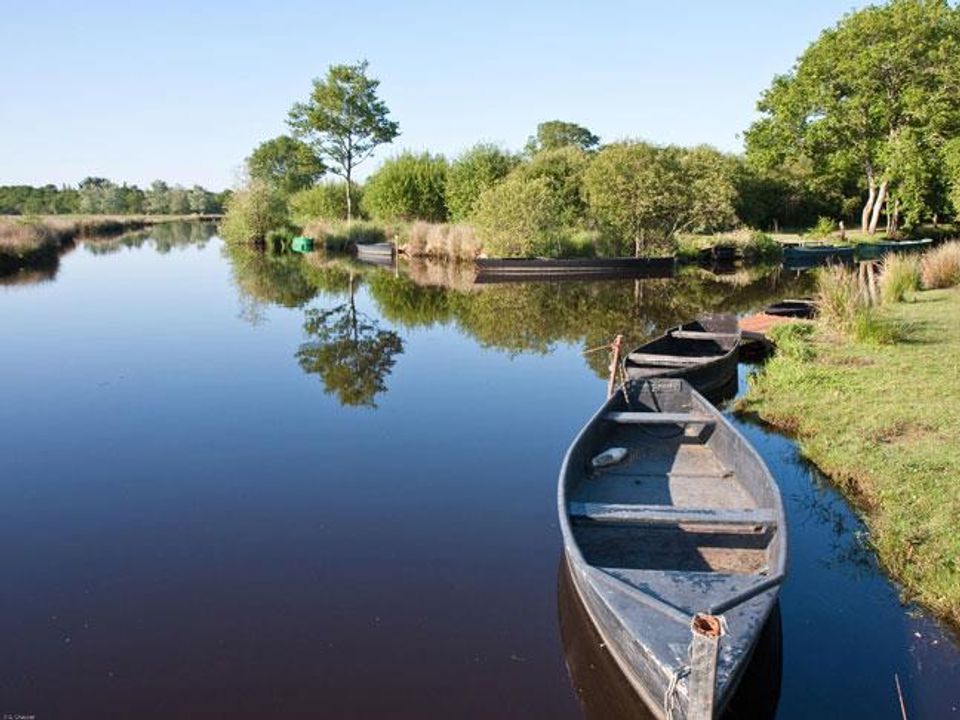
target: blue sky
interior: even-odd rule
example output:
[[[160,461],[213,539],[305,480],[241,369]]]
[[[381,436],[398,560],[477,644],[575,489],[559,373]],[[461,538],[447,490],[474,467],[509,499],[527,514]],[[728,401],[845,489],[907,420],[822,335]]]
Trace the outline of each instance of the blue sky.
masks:
[[[322,75],[330,64],[367,58],[403,135],[360,168],[362,176],[399,149],[428,149],[452,155],[482,139],[519,149],[541,120],[560,119],[583,123],[607,141],[629,137],[664,143],[710,143],[724,150],[740,150],[740,134],[754,118],[756,99],[776,73],[786,71],[821,30],[861,3],[848,0],[746,0],[742,2],[487,2],[464,5],[436,2],[225,2],[6,2],[0,28],[0,183],[75,183],[89,174],[144,184],[155,178],[218,189],[234,184],[243,159],[258,142],[286,131],[285,118],[291,104],[307,96],[312,78]]]

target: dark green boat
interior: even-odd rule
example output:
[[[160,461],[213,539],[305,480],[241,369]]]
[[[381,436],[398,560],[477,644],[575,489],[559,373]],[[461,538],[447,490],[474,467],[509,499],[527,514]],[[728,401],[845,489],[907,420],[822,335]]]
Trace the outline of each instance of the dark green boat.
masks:
[[[856,252],[858,260],[871,260],[880,259],[885,255],[889,253],[920,252],[927,250],[934,244],[932,238],[923,238],[925,239],[898,242],[894,241],[889,241],[873,243],[858,243],[856,247]]]
[[[314,242],[313,238],[303,236],[299,236],[292,239],[291,244],[291,248],[293,252],[304,253],[312,252],[314,249]]]

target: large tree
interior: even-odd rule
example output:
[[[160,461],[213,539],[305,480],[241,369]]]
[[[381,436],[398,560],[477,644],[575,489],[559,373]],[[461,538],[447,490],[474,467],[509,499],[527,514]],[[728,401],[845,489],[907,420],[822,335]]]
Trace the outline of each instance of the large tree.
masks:
[[[379,81],[367,75],[368,61],[363,61],[353,65],[336,65],[329,68],[326,78],[314,80],[311,95],[306,102],[295,104],[290,112],[288,122],[296,135],[310,144],[319,156],[330,163],[332,172],[346,179],[347,214],[349,220],[354,216],[351,193],[354,167],[370,156],[378,145],[392,142],[399,134],[399,124],[389,118],[389,109],[377,95]]]
[[[260,144],[246,160],[248,171],[251,178],[264,181],[276,187],[286,194],[290,194],[311,186],[325,173],[326,167],[309,144],[286,135],[281,135]]]
[[[552,120],[538,124],[536,135],[529,138],[526,150],[532,154],[546,150],[554,150],[565,147],[572,146],[585,151],[591,151],[599,145],[600,139],[587,128],[575,123],[557,120]]]
[[[857,175],[866,198],[861,210],[862,230],[874,233],[885,202],[895,182],[904,190],[904,197],[915,202],[925,194],[917,190],[931,166],[921,160],[936,156],[947,138],[957,135],[960,123],[960,12],[944,0],[893,0],[889,4],[869,7],[847,15],[834,27],[827,30],[803,53],[790,73],[776,77],[757,105],[762,115],[745,134],[748,157],[770,168],[791,160],[811,163],[816,173],[838,185]]]

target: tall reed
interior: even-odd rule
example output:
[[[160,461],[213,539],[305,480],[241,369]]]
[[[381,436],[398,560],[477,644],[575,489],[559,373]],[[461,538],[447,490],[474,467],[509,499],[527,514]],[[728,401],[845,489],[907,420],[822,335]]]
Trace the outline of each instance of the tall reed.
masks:
[[[879,280],[879,286],[881,301],[886,304],[902,302],[912,293],[920,289],[920,266],[917,259],[903,254],[890,253],[885,256],[881,265]]]
[[[960,241],[955,240],[943,244],[925,253],[920,262],[920,270],[923,286],[928,289],[945,288],[960,284]]]

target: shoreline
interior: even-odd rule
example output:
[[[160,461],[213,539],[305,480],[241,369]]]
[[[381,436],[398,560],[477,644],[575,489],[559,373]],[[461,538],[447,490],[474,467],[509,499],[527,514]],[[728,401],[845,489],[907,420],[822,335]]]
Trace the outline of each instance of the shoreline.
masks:
[[[868,542],[883,567],[902,588],[904,599],[923,606],[958,630],[960,625],[960,539],[954,531],[960,513],[960,415],[960,365],[960,328],[955,319],[960,311],[960,291],[955,289],[920,291],[913,302],[897,305],[894,316],[911,325],[913,336],[905,343],[881,346],[858,342],[836,344],[819,335],[811,343],[814,359],[801,359],[778,353],[751,378],[747,394],[736,404],[737,415],[757,417],[764,425],[795,438],[801,454],[825,474],[858,511],[869,530]]]

